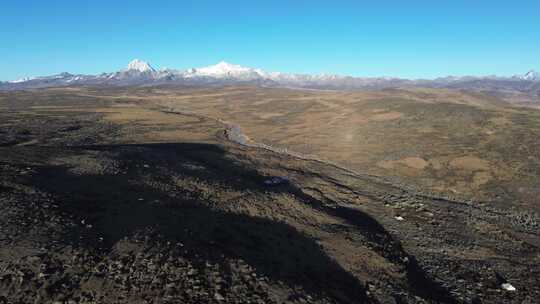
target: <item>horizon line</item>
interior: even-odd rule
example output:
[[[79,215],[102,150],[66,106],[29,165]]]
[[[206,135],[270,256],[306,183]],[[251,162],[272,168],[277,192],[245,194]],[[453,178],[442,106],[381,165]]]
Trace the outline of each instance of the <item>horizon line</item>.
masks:
[[[343,77],[362,78],[385,78],[418,81],[421,80],[433,80],[452,77],[461,78],[465,77],[484,78],[496,77],[501,78],[509,78],[526,75],[528,73],[532,72],[536,73],[538,71],[534,68],[531,68],[526,71],[521,73],[505,74],[444,74],[434,77],[405,77],[386,75],[381,76],[359,75],[346,74],[342,73],[324,72],[317,72],[313,73],[305,72],[292,72],[270,71],[266,69],[257,67],[252,67],[245,65],[233,63],[223,59],[220,59],[216,64],[205,65],[200,67],[174,68],[165,67],[157,68],[149,61],[143,60],[138,57],[129,61],[128,64],[137,60],[145,63],[157,71],[173,70],[174,71],[185,71],[189,69],[199,69],[208,67],[223,63],[252,69],[261,70],[268,73],[277,73],[303,75],[331,75]],[[72,75],[96,75],[112,73],[127,70],[127,64],[122,69],[105,72],[105,71],[93,74],[93,73],[76,72],[74,73],[66,70],[46,75],[36,75],[20,77],[16,79],[0,80],[0,82],[11,82],[26,79],[32,79],[57,75],[68,73]]]

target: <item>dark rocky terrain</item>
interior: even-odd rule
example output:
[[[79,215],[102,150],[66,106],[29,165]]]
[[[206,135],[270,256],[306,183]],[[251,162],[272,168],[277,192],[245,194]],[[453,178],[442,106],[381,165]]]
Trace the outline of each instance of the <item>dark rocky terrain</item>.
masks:
[[[536,303],[540,297],[540,246],[539,219],[534,212],[502,207],[485,202],[435,197],[371,175],[356,173],[320,161],[303,159],[263,149],[239,145],[227,140],[226,126],[215,120],[196,115],[172,113],[142,97],[128,100],[111,97],[111,93],[99,97],[72,93],[69,89],[34,92],[14,92],[2,94],[0,103],[0,303]],[[286,176],[288,182],[273,186],[264,185],[267,179],[274,176]],[[517,291],[503,290],[502,283],[510,283]]]

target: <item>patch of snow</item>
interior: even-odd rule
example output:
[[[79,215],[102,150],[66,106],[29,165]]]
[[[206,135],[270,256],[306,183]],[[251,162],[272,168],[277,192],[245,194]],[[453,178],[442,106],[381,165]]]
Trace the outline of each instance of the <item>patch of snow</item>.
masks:
[[[512,285],[509,283],[503,283],[502,285],[501,283],[501,288],[508,291],[516,291],[516,288]]]
[[[524,75],[520,77],[520,78],[524,80],[535,81],[540,80],[540,73],[537,72],[533,70],[531,70]]]
[[[8,83],[21,83],[29,81],[35,79],[35,77],[25,77],[23,78],[11,81],[8,81]]]
[[[62,73],[50,76],[37,77],[36,79],[42,80],[40,79],[46,80],[50,80],[63,79],[75,76],[67,72],[64,72]]]
[[[80,76],[76,76],[76,77],[71,78],[66,81],[66,82],[70,83],[74,81],[78,81],[84,78]]]

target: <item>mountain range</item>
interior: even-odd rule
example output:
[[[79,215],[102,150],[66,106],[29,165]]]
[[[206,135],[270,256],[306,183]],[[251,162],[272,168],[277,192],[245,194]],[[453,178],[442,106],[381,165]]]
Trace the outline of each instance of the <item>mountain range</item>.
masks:
[[[160,85],[179,85],[196,86],[246,84],[273,87],[284,87],[331,90],[383,89],[390,88],[409,88],[414,87],[458,89],[483,92],[498,96],[507,97],[516,95],[525,100],[536,101],[540,99],[540,73],[531,70],[525,74],[508,77],[492,76],[477,77],[473,76],[456,77],[452,76],[433,79],[409,79],[385,77],[357,77],[326,74],[292,74],[276,72],[267,72],[263,70],[232,64],[222,61],[215,65],[199,68],[193,68],[185,70],[165,69],[156,69],[146,62],[136,59],[129,63],[126,68],[120,71],[95,75],[73,74],[65,72],[57,75],[29,78],[5,82],[0,82],[0,90],[17,90],[37,88],[80,85],[101,86],[137,86]]]

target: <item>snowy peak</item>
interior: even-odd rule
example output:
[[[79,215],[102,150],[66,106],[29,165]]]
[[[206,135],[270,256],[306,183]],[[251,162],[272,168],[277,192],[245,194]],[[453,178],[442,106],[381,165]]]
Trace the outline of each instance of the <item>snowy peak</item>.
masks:
[[[234,72],[243,72],[251,70],[250,68],[243,67],[239,65],[232,64],[225,61],[221,61],[215,65],[204,67],[197,70],[201,73],[216,74],[224,74]]]
[[[232,78],[251,79],[260,78],[264,76],[262,71],[233,64],[223,61],[222,61],[214,65],[208,66],[203,68],[191,69],[188,71],[198,76],[202,76],[220,78]]]
[[[148,72],[154,72],[155,70],[151,65],[146,62],[142,61],[138,59],[134,59],[128,64],[127,69],[129,71]]]
[[[533,70],[531,70],[524,75],[520,77],[520,78],[524,80],[535,81],[540,80],[540,73],[537,72]]]

